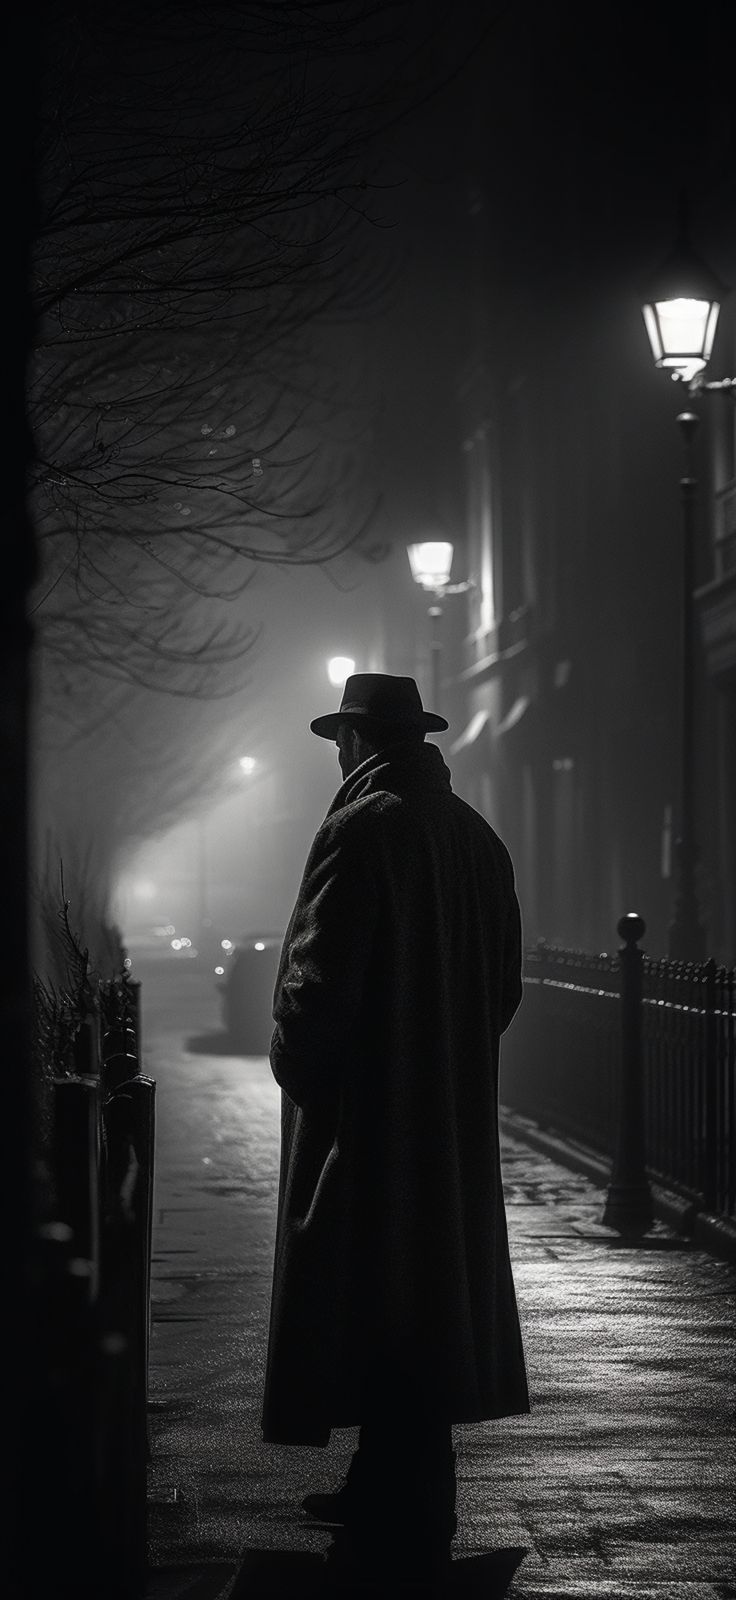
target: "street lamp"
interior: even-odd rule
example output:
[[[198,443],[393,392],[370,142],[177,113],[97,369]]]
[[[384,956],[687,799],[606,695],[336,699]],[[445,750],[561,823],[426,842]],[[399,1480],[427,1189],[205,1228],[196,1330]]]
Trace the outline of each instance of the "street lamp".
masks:
[[[449,582],[453,555],[453,545],[447,541],[427,541],[413,544],[408,547],[408,555],[413,578],[425,590],[436,593],[445,589]]]
[[[681,713],[679,827],[676,845],[676,870],[675,893],[668,945],[670,958],[697,962],[706,959],[706,932],[700,916],[695,884],[697,863],[694,768],[695,744],[694,666],[695,656],[694,575],[694,516],[697,481],[693,473],[692,450],[699,417],[690,409],[676,416],[686,446],[686,470],[680,481],[682,520],[681,669]],[[711,355],[722,295],[725,291],[713,273],[692,251],[682,228],[682,238],[656,277],[642,310],[655,364],[677,381],[686,384],[689,396],[712,392],[728,392],[736,399],[736,378],[707,381],[704,376]]]
[[[428,612],[430,620],[430,672],[432,709],[439,713],[441,697],[441,675],[440,668],[442,647],[441,622],[443,611],[442,601],[446,595],[465,592],[475,586],[469,581],[453,584],[449,583],[453,554],[453,545],[445,539],[415,543],[407,547],[410,566],[414,580],[423,590],[432,594],[433,600]]]
[[[668,372],[673,379],[686,383],[692,396],[704,390],[731,390],[736,384],[736,379],[730,378],[706,383],[703,374],[711,356],[721,301],[726,290],[708,266],[696,257],[684,235],[652,281],[642,311],[655,365]]]
[[[337,687],[344,687],[348,677],[354,673],[356,664],[354,659],[337,655],[327,661],[327,673],[330,683]]]

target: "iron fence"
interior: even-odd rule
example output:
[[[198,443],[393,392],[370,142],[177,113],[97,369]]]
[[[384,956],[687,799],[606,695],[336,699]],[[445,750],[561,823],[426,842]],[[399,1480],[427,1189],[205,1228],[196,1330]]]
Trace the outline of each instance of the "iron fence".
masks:
[[[647,1167],[651,1177],[715,1214],[733,1218],[736,1211],[736,969],[717,966],[713,959],[699,965],[642,957],[641,1033]],[[614,1154],[618,1123],[621,1046],[621,962],[618,954],[593,954],[540,944],[525,952],[524,1001],[503,1042],[501,1098],[512,1108],[610,1158]]]
[[[85,1572],[92,1584],[95,1569],[104,1568],[108,1600],[129,1600],[143,1593],[147,1564],[146,1476],[149,1455],[147,1385],[150,1326],[150,1286],[155,1130],[155,1081],[141,1072],[139,987],[129,982],[100,985],[94,1004],[77,1028],[66,1070],[53,1079],[53,1145],[55,1234],[70,1261],[48,1270],[38,1284],[39,1318],[47,1318],[54,1342],[70,1352],[64,1371],[69,1413],[58,1422],[64,1438],[56,1445],[59,1461],[75,1462],[77,1500],[66,1508],[64,1538],[81,1543],[91,1516],[95,1547],[87,1551]],[[69,1265],[78,1290],[73,1301],[53,1300],[56,1280],[63,1278]],[[88,1591],[80,1577],[80,1597]]]

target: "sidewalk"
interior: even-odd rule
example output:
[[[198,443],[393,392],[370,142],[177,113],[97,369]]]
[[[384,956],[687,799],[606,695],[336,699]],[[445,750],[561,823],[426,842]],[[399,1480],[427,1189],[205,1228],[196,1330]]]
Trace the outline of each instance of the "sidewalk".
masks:
[[[624,1247],[600,1222],[604,1195],[582,1174],[574,1173],[506,1134],[503,1155],[512,1255],[524,1332],[533,1408],[530,1417],[457,1428],[459,1525],[453,1560],[506,1550],[512,1578],[477,1591],[522,1600],[562,1596],[718,1600],[736,1596],[733,1441],[734,1268],[678,1239],[661,1221],[641,1247]],[[154,1245],[151,1383],[153,1456],[150,1473],[151,1600],[227,1600],[248,1550],[322,1552],[331,1543],[328,1531],[308,1526],[298,1503],[309,1487],[333,1486],[354,1449],[354,1432],[337,1432],[328,1451],[263,1446],[259,1428],[277,1175],[277,1097],[264,1065],[226,1059],[205,1065],[207,1107],[219,1102],[213,1139],[231,1143],[230,1163],[186,1149],[186,1109],[189,1080],[169,1099],[163,1062],[151,1067],[159,1081],[159,1140]],[[243,1072],[252,1079],[244,1105]]]
[[[502,1143],[511,1247],[532,1395],[531,1416],[454,1429],[458,1461],[458,1534],[453,1546],[453,1572],[466,1578],[484,1553],[490,1568],[471,1592],[515,1600],[736,1600],[733,1421],[736,1267],[677,1236],[661,1219],[642,1246],[626,1247],[600,1223],[605,1195],[593,1172],[571,1170],[528,1142],[508,1120]],[[151,1369],[150,1576],[147,1600],[243,1600],[266,1591],[248,1582],[243,1567],[257,1550],[318,1556],[332,1543],[329,1531],[308,1524],[299,1503],[309,1488],[335,1486],[355,1449],[355,1431],[336,1431],[328,1450],[287,1449],[261,1443],[260,1418],[278,1182],[280,1097],[266,1061],[227,1055],[212,985],[183,971],[149,978],[143,991],[147,1070],[157,1081],[157,1112]],[[309,1600],[309,1582],[302,1572],[291,1591]]]
[[[676,1234],[687,1238],[696,1246],[736,1264],[736,1221],[724,1216],[711,1214],[702,1206],[654,1182],[651,1186],[654,1216],[674,1230]],[[611,1175],[611,1162],[589,1148],[566,1136],[557,1134],[548,1127],[541,1127],[531,1119],[505,1107],[502,1112],[506,1132],[557,1162],[588,1177],[596,1188],[607,1190]]]

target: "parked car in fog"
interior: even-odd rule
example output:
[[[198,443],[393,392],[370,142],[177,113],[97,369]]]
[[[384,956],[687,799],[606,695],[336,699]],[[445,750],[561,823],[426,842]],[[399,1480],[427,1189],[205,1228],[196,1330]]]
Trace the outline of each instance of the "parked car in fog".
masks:
[[[272,999],[283,938],[283,934],[255,932],[238,940],[228,954],[224,975],[218,986],[222,999],[224,1024],[234,1051],[250,1055],[268,1054],[273,1026],[272,1017]]]

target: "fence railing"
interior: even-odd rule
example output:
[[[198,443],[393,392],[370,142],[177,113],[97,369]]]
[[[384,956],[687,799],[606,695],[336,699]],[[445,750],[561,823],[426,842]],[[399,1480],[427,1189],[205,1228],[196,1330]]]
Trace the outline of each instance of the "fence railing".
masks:
[[[736,1212],[736,971],[711,961],[693,965],[641,956],[640,1032],[645,1154],[649,1175],[712,1213],[732,1218]],[[621,1006],[622,962],[618,953],[597,955],[540,944],[525,952],[524,1000],[503,1042],[501,1099],[512,1108],[612,1159],[618,1138],[621,1072]]]
[[[714,961],[685,967],[666,961],[645,961],[642,1018],[645,1074],[644,1083],[649,1162],[654,1172],[673,1179],[684,1191],[701,1200],[709,1210],[732,1217],[736,1211],[736,969],[717,967]]]
[[[74,1039],[72,1070],[61,1073],[53,1080],[53,1165],[55,1225],[43,1229],[46,1255],[53,1244],[55,1260],[38,1276],[38,1317],[48,1316],[54,1349],[69,1350],[69,1359],[58,1361],[68,1414],[52,1431],[67,1437],[49,1439],[63,1478],[67,1464],[76,1462],[76,1481],[67,1501],[64,1482],[56,1490],[64,1509],[63,1538],[75,1547],[80,1597],[93,1592],[102,1575],[110,1600],[131,1600],[144,1592],[147,1555],[148,1368],[156,1083],[141,1072],[138,987],[128,983],[101,987],[94,1009],[86,1016]],[[70,1276],[78,1286],[73,1297],[73,1320],[54,1286]]]

